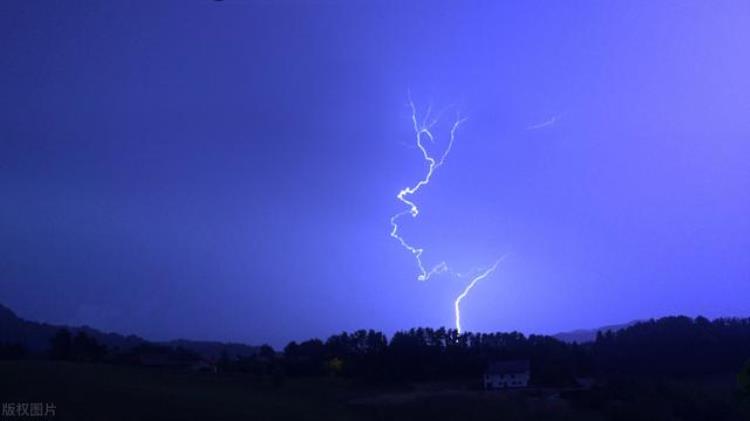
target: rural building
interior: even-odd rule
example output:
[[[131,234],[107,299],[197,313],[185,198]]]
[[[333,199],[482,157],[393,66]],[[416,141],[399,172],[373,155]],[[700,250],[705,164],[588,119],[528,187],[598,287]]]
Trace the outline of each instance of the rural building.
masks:
[[[500,361],[491,363],[486,370],[484,374],[484,387],[488,390],[494,389],[521,388],[528,386],[530,375],[530,365],[528,360],[515,360],[513,361]]]

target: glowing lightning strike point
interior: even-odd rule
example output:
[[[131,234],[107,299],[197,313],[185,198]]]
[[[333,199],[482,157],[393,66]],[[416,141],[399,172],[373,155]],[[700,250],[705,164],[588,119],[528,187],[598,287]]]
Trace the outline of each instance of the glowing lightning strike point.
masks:
[[[450,136],[448,144],[442,155],[437,159],[430,155],[422,142],[425,137],[432,143],[436,139],[431,130],[438,121],[438,117],[430,120],[431,107],[428,109],[422,123],[418,122],[416,108],[410,97],[408,102],[412,112],[411,118],[416,137],[416,144],[421,152],[424,159],[428,164],[428,171],[424,178],[420,180],[412,187],[406,187],[397,194],[397,199],[410,208],[392,216],[389,221],[393,227],[390,236],[398,240],[402,246],[414,255],[420,272],[416,279],[425,281],[435,274],[444,272],[448,270],[447,263],[441,262],[427,272],[421,259],[424,249],[415,247],[407,243],[398,233],[398,219],[409,213],[414,218],[418,215],[419,210],[415,203],[406,197],[413,195],[423,186],[428,184],[437,168],[443,164],[452,147],[457,129],[467,119],[459,118],[455,121],[450,130]]]
[[[481,280],[485,278],[494,272],[500,263],[504,260],[506,256],[504,256],[497,260],[494,264],[478,275],[472,279],[470,283],[466,287],[463,291],[456,299],[454,303],[455,313],[455,324],[458,335],[462,334],[462,330],[460,320],[460,305],[461,301],[465,298],[473,287]]]

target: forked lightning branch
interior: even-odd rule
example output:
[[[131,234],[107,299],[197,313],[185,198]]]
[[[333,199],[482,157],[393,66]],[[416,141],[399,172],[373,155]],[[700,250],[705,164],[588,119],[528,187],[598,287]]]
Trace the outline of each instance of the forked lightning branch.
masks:
[[[408,251],[414,256],[418,270],[417,280],[426,281],[435,275],[446,272],[454,274],[449,268],[446,262],[442,261],[428,269],[422,259],[424,248],[416,246],[406,241],[399,231],[399,220],[408,215],[415,219],[419,214],[419,208],[410,197],[418,192],[423,187],[429,184],[437,169],[443,165],[453,146],[458,129],[465,122],[467,118],[456,117],[448,132],[448,141],[442,153],[439,157],[431,155],[425,145],[425,140],[434,145],[437,137],[433,130],[439,121],[439,115],[433,117],[431,107],[427,108],[423,117],[419,118],[415,103],[409,97],[409,104],[416,145],[428,167],[424,177],[411,186],[401,189],[396,196],[407,208],[389,218],[392,228],[390,235],[397,240]],[[458,333],[462,332],[460,309],[461,302],[478,282],[492,274],[503,258],[500,258],[471,279],[460,295],[454,300],[455,326]]]

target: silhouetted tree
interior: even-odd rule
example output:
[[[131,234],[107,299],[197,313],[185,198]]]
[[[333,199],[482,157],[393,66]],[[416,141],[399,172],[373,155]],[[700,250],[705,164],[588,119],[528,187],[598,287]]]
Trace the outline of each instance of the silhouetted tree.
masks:
[[[748,359],[740,372],[737,377],[739,389],[744,398],[750,399],[750,359]]]
[[[26,348],[22,345],[18,344],[0,343],[0,360],[16,360],[21,359],[27,356],[28,352]]]
[[[259,346],[258,355],[258,357],[263,360],[269,362],[274,360],[276,355],[276,353],[274,349],[270,346],[266,344]]]
[[[220,356],[217,362],[217,367],[218,371],[222,372],[226,372],[235,371],[235,361],[231,360],[228,353],[226,349],[223,349],[220,354]]]
[[[666,317],[661,319],[642,322],[616,332],[609,332],[598,336],[593,348],[596,367],[600,374],[611,376],[615,374],[621,375],[699,377],[715,373],[736,372],[750,353],[750,319],[717,319],[713,321],[700,317],[693,319],[686,317]]]
[[[71,356],[74,360],[79,361],[94,362],[101,361],[106,353],[106,347],[98,343],[95,338],[88,335],[85,332],[81,331],[76,334],[71,343]]]
[[[287,371],[290,375],[305,376],[314,376],[324,374],[325,370],[324,362],[325,358],[325,347],[322,341],[318,339],[312,339],[299,344],[292,342],[285,347],[285,359]]]
[[[282,361],[287,373],[292,376],[319,376],[334,373],[345,377],[381,381],[407,381],[479,379],[489,363],[498,360],[528,359],[531,364],[531,383],[535,385],[562,386],[574,385],[577,377],[597,376],[607,379],[626,377],[641,379],[665,377],[694,377],[737,371],[750,353],[750,319],[719,319],[711,321],[705,318],[669,317],[640,323],[618,331],[599,332],[594,343],[570,344],[545,335],[526,336],[518,332],[502,333],[464,333],[460,335],[454,330],[446,329],[417,328],[395,333],[389,342],[381,332],[363,330],[330,336],[324,343],[316,338],[300,343],[292,342],[285,348]]]
[[[71,360],[72,341],[71,334],[67,329],[60,329],[53,337],[50,342],[50,357],[54,360]]]

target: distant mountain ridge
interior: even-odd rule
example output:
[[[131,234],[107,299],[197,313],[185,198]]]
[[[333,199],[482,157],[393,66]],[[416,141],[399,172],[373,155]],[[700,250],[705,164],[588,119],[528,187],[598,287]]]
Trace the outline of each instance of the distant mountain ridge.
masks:
[[[126,351],[142,344],[166,345],[172,347],[181,347],[197,354],[206,359],[215,360],[225,354],[229,357],[245,357],[255,355],[260,347],[237,343],[228,343],[216,341],[201,341],[180,339],[163,342],[148,341],[136,335],[124,335],[116,333],[106,333],[88,326],[74,327],[29,321],[20,318],[10,309],[0,304],[0,343],[19,344],[24,346],[30,351],[36,353],[46,352],[49,346],[50,340],[60,329],[68,329],[73,334],[84,332],[109,348]],[[586,329],[580,329],[549,335],[556,339],[569,343],[575,342],[579,343],[594,342],[597,332],[616,331],[627,328],[643,321],[636,320],[627,323],[603,326],[598,328]]]
[[[19,317],[10,309],[0,304],[0,343],[17,344],[23,345],[32,353],[45,353],[49,348],[51,338],[61,329],[67,329],[74,335],[79,332],[83,332],[108,348],[126,351],[140,345],[146,344],[165,345],[171,347],[181,347],[197,354],[204,358],[214,360],[225,354],[229,357],[243,357],[255,355],[260,347],[237,343],[226,343],[215,341],[198,341],[181,339],[164,342],[148,341],[136,335],[124,335],[116,333],[106,333],[88,326],[75,327],[28,321]]]
[[[609,325],[591,329],[579,329],[571,331],[557,333],[551,336],[561,341],[569,343],[575,342],[580,343],[593,342],[596,338],[597,332],[616,331],[621,330],[642,322],[642,320],[637,320],[622,324]]]

